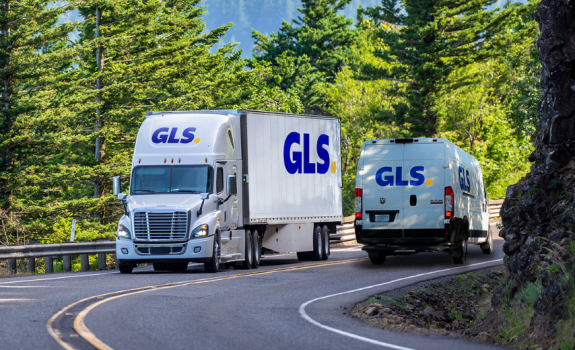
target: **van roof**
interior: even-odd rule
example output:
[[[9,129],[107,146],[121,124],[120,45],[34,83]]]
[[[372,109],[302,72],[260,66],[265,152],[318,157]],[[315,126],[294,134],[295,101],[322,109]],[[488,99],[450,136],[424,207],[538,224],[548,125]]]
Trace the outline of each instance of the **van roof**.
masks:
[[[182,111],[156,111],[146,112],[146,117],[153,116],[169,114],[215,114],[228,115],[239,116],[243,114],[250,114],[273,115],[277,115],[297,117],[306,117],[328,119],[341,119],[338,117],[320,115],[298,114],[275,112],[264,111],[244,109],[224,109],[222,110],[204,110]]]

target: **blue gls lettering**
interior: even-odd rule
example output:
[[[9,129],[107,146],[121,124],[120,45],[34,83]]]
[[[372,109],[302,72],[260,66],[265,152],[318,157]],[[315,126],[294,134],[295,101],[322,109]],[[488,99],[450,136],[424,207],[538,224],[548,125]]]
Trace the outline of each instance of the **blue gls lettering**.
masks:
[[[284,165],[289,174],[302,173],[302,157],[301,152],[293,152],[293,159],[290,153],[292,144],[300,144],[300,134],[296,132],[291,132],[286,138],[284,145],[284,150],[283,154],[284,158]]]
[[[330,159],[328,150],[323,147],[324,145],[329,146],[329,136],[324,134],[320,135],[316,144],[316,149],[318,156],[324,163],[317,163],[310,162],[310,134],[304,133],[303,136],[303,156],[301,151],[291,151],[292,146],[295,144],[300,145],[301,139],[300,133],[296,132],[291,132],[286,137],[283,151],[284,165],[288,173],[291,174],[299,173],[312,174],[316,173],[323,174],[327,173],[330,168]]]
[[[460,186],[461,190],[466,191],[470,191],[470,175],[468,170],[463,168],[462,166],[459,166],[459,178]]]
[[[378,185],[383,186],[393,186],[394,179],[393,175],[389,175],[382,178],[384,172],[392,172],[392,168],[390,167],[382,167],[377,171],[376,176],[376,181]]]
[[[412,178],[417,179],[417,181],[410,180],[410,185],[412,186],[419,186],[423,184],[425,180],[424,174],[419,173],[424,171],[424,167],[422,166],[416,166],[411,169],[410,174]]]
[[[160,135],[161,132],[168,132],[169,130],[169,128],[159,128],[153,133],[152,138],[152,142],[157,143],[165,143],[167,140],[169,135],[165,134]]]
[[[393,175],[382,176],[386,173],[393,173],[393,167],[383,167],[377,170],[375,178],[377,184],[381,186],[394,186],[394,179],[395,181],[395,186],[419,186],[425,183],[425,177],[423,173],[425,168],[422,166],[414,166],[410,171],[410,175],[414,180],[410,180],[410,181],[402,179],[403,173],[403,167],[396,167],[395,172],[395,179]],[[432,184],[432,180],[428,180],[428,185]]]
[[[189,127],[184,130],[182,134],[181,140],[176,137],[178,128],[172,128],[170,132],[170,128],[163,127],[156,130],[152,135],[152,142],[157,144],[164,143],[180,143],[185,144],[190,143],[195,139],[193,132],[197,131],[195,127]]]

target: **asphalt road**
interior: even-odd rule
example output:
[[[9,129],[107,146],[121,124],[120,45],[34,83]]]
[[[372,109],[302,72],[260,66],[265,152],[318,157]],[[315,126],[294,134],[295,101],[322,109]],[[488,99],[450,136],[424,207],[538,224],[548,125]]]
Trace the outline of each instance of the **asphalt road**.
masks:
[[[491,349],[497,346],[446,337],[390,332],[372,328],[342,313],[340,306],[350,306],[375,294],[434,278],[502,264],[502,240],[496,240],[493,254],[484,256],[478,246],[469,246],[467,265],[455,265],[446,253],[422,253],[409,256],[388,257],[385,265],[377,266],[371,264],[359,246],[333,249],[329,260],[320,262],[298,262],[294,254],[264,257],[258,270],[224,270],[217,274],[206,274],[200,266],[190,265],[186,273],[159,273],[147,268],[137,268],[132,275],[122,275],[114,271],[87,273],[65,273],[4,278],[0,279],[0,349],[89,349],[98,348],[127,349],[343,349],[403,348],[414,349]],[[342,292],[335,296],[313,300]]]

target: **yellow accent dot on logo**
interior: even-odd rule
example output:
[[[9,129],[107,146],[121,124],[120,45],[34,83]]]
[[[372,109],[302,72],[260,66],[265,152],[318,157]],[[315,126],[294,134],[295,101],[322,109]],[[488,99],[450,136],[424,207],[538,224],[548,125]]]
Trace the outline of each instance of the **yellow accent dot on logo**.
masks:
[[[427,185],[430,186],[434,183],[433,182],[432,179],[427,179],[426,182]]]
[[[194,141],[196,144],[200,142],[200,138],[195,138]]]
[[[337,166],[335,161],[332,161],[331,166],[331,170],[332,174],[335,174],[337,169]]]

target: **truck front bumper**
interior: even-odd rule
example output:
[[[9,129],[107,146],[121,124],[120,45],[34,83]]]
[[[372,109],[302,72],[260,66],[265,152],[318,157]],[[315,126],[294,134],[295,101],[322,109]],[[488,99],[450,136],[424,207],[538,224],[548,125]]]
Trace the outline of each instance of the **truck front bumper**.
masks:
[[[123,264],[132,264],[162,262],[208,262],[212,256],[214,235],[206,238],[194,239],[182,243],[156,242],[140,242],[136,243],[131,240],[123,239],[116,239],[116,255],[119,262]],[[171,253],[169,248],[173,248],[176,253]],[[143,253],[147,249],[148,253]],[[158,254],[159,250],[164,250]]]

